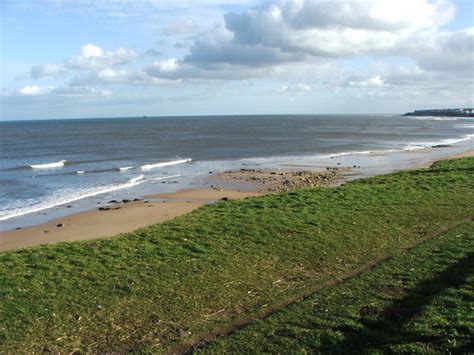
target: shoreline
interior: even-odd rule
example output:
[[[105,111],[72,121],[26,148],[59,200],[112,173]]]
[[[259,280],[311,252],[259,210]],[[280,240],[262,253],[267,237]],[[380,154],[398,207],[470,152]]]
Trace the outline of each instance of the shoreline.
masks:
[[[41,245],[54,243],[108,238],[154,224],[161,223],[190,212],[204,205],[223,199],[239,199],[286,191],[295,188],[323,186],[335,186],[350,180],[365,177],[362,172],[348,168],[327,167],[323,170],[307,170],[302,166],[298,169],[248,169],[243,169],[212,174],[207,180],[211,187],[188,188],[169,193],[146,195],[143,200],[109,204],[105,206],[71,214],[51,220],[45,223],[21,228],[0,231],[0,252]],[[411,169],[427,167],[440,159],[436,158],[428,162],[414,162],[406,169]],[[451,159],[474,156],[474,150],[469,150],[465,152],[453,154],[442,159]]]

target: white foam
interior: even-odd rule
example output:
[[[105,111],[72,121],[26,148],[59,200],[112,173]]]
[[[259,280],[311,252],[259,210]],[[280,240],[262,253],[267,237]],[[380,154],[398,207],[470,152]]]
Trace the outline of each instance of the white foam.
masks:
[[[133,166],[130,166],[126,167],[121,167],[117,170],[121,171],[125,171],[130,170],[134,168]]]
[[[135,186],[146,181],[143,175],[131,179],[126,182],[118,184],[84,189],[78,191],[76,190],[65,190],[57,191],[57,193],[41,202],[37,203],[34,200],[31,205],[23,207],[0,211],[0,221],[1,221],[40,211],[86,198],[118,190]]]
[[[321,155],[316,156],[316,158],[323,159],[327,159],[339,157],[343,156],[360,155],[366,155],[378,153],[388,153],[398,151],[393,149],[388,149],[390,150],[382,150],[362,151],[352,151],[335,153],[331,154]]]
[[[454,125],[454,127],[459,128],[474,128],[474,125],[470,124],[457,124],[459,125]]]
[[[178,175],[172,175],[166,176],[150,179],[150,181],[158,181],[174,178],[181,177],[184,175],[180,174],[176,174]],[[186,175],[189,176],[193,176],[191,175]]]
[[[464,119],[466,117],[462,117],[442,116],[409,116],[410,119],[420,120],[437,121],[456,121],[460,119]]]
[[[421,149],[428,148],[439,145],[449,145],[466,141],[473,139],[474,139],[474,134],[467,134],[469,135],[464,135],[458,138],[446,139],[436,142],[421,142],[413,143],[409,144],[403,148],[403,150],[408,151],[418,150]]]
[[[144,176],[145,175],[140,175],[140,176],[133,178],[132,177],[129,181],[130,184],[134,184],[142,180],[143,180]]]
[[[61,160],[61,161],[50,163],[33,165],[29,165],[30,168],[35,169],[45,169],[58,168],[63,167],[66,161],[67,160]]]
[[[153,164],[149,164],[141,166],[141,170],[145,170],[144,171],[162,167],[176,165],[185,163],[190,162],[193,160],[191,159],[182,159],[178,160],[158,163]]]
[[[82,170],[79,170],[75,172],[78,174],[83,174],[86,172]]]

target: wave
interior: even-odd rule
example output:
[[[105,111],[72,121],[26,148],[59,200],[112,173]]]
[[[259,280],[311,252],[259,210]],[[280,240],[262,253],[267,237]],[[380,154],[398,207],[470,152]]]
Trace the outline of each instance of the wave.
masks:
[[[130,170],[134,168],[133,166],[128,166],[126,167],[119,167],[118,170],[122,172],[123,171],[125,171]]]
[[[29,165],[30,168],[35,169],[45,169],[58,168],[63,167],[66,162],[66,160],[61,160],[61,161],[50,163],[34,165]]]
[[[330,159],[339,157],[343,156],[360,155],[379,154],[395,152],[398,151],[395,149],[389,149],[385,150],[377,150],[357,151],[352,151],[342,152],[330,154],[320,155],[316,156],[316,158],[325,159]]]
[[[190,162],[193,160],[191,159],[182,159],[178,160],[158,163],[153,164],[149,164],[141,166],[141,170],[145,170],[144,171],[162,167],[176,165],[185,163]]]
[[[465,119],[465,117],[439,116],[411,116],[408,118],[418,120],[437,121],[456,121],[461,119]]]
[[[474,125],[470,124],[457,124],[459,125],[454,125],[455,128],[474,128]]]
[[[76,174],[83,174],[86,172],[82,170],[78,170],[77,172],[76,170]]]
[[[0,211],[0,222],[9,219],[55,207],[61,205],[69,203],[86,198],[118,190],[135,186],[146,181],[143,175],[140,176],[130,179],[126,182],[112,185],[89,188],[78,190],[65,190],[57,191],[57,193],[40,203],[34,203],[28,206],[8,210]]]
[[[468,134],[457,138],[446,139],[436,142],[426,142],[410,143],[402,149],[406,151],[410,151],[428,148],[439,145],[450,145],[474,139],[474,134]]]

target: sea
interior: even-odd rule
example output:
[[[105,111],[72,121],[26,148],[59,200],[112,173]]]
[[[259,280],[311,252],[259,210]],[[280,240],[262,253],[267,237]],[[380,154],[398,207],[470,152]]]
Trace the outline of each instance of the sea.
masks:
[[[405,117],[396,115],[259,115],[253,116],[145,117],[141,118],[72,119],[0,122],[0,229],[5,230],[44,222],[53,218],[106,204],[109,199],[132,198],[206,184],[209,173],[244,168],[299,168],[350,167],[359,171],[359,177],[392,171],[425,161],[472,149],[474,136],[474,120],[466,118],[440,117]],[[442,145],[447,147],[424,149]]]

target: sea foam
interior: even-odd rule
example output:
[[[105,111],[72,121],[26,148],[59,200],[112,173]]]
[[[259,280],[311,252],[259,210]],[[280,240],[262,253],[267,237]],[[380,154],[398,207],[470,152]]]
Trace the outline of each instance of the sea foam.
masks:
[[[40,211],[86,198],[118,190],[135,186],[146,181],[143,175],[137,176],[139,177],[132,178],[125,182],[117,184],[82,189],[80,190],[73,190],[69,189],[65,190],[59,190],[53,195],[40,202],[33,203],[28,206],[16,208],[0,211],[0,221],[3,221],[12,218]]]
[[[45,169],[58,168],[63,167],[66,162],[66,160],[61,160],[61,161],[50,163],[33,165],[29,165],[30,168],[35,169]]]
[[[437,142],[425,142],[411,143],[407,145],[403,148],[403,150],[407,151],[420,150],[418,149],[430,148],[434,146],[441,145],[449,145],[466,141],[473,139],[474,139],[474,134],[468,134],[457,138],[447,139],[442,140]]]
[[[149,164],[141,166],[141,170],[145,170],[144,171],[153,169],[158,168],[175,165],[186,163],[192,161],[192,159],[182,159],[178,160],[165,162],[162,162],[153,164]]]

